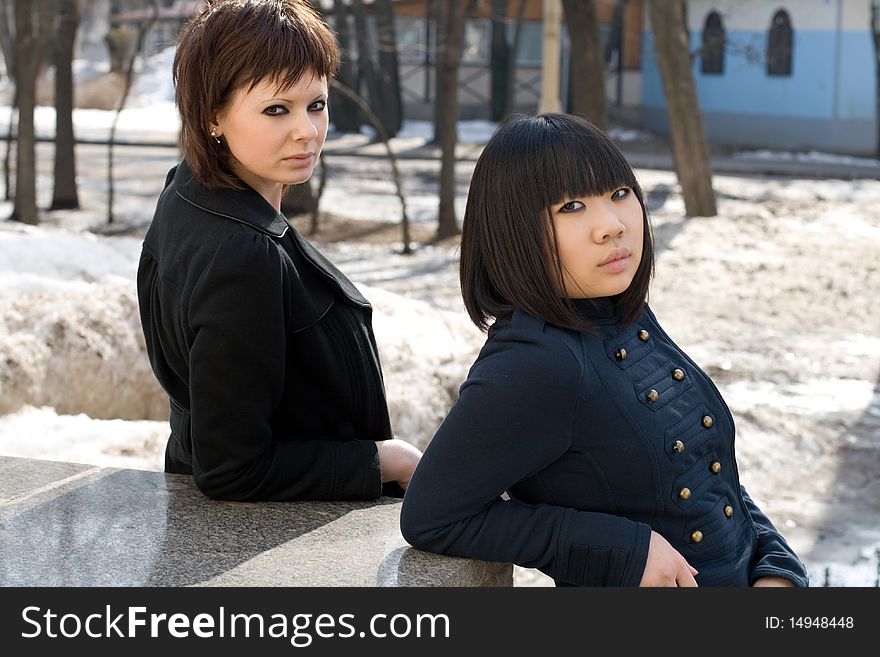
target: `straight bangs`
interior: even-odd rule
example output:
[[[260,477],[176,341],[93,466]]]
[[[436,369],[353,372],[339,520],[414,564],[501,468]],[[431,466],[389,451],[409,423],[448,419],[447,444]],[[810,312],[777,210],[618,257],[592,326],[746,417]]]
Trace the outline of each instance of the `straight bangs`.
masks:
[[[536,186],[544,192],[544,207],[551,208],[578,197],[602,196],[622,187],[637,188],[638,184],[631,168],[619,150],[607,137],[597,132],[586,132],[578,122],[569,126],[544,131],[541,138],[545,143],[539,147],[535,171]]]
[[[236,14],[235,19],[238,25],[233,25],[231,30],[225,31],[225,38],[218,43],[217,52],[221,69],[228,71],[226,87],[221,95],[225,103],[231,93],[240,88],[252,89],[264,80],[271,80],[277,83],[279,90],[290,87],[306,75],[315,75],[332,80],[338,72],[339,54],[335,39],[311,7],[299,0],[289,0],[285,2],[247,2],[244,10]],[[296,12],[283,10],[285,5],[296,5]],[[239,36],[248,35],[246,39]]]

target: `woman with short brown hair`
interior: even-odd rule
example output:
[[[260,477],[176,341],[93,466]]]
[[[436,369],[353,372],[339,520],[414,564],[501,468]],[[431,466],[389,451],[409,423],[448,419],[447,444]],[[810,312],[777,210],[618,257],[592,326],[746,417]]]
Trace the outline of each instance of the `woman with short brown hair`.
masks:
[[[182,161],[170,171],[145,238],[137,278],[140,312],[151,366],[171,400],[171,434],[166,450],[166,472],[192,474],[198,487],[210,497],[239,500],[334,499],[376,499],[382,492],[402,494],[421,452],[392,436],[378,354],[371,323],[371,306],[350,281],[287,222],[279,207],[286,188],[310,179],[328,131],[327,86],[338,68],[339,54],[332,34],[311,7],[303,0],[217,0],[185,26],[181,34],[173,68],[181,127]]]

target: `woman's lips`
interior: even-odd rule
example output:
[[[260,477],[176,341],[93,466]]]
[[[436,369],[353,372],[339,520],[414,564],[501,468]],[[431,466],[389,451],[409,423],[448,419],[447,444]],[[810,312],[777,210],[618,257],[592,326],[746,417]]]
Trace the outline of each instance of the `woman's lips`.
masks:
[[[307,154],[297,155],[289,157],[283,159],[283,161],[294,166],[306,166],[311,164],[314,162],[315,156],[312,152]]]
[[[623,271],[629,266],[631,255],[631,251],[625,247],[613,249],[598,266],[606,271],[615,273]]]

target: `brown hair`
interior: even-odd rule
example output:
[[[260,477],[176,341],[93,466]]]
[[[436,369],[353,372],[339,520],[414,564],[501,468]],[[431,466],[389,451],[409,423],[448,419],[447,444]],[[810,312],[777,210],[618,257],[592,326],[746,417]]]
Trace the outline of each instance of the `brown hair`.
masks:
[[[642,191],[629,164],[615,144],[600,130],[582,118],[566,113],[513,116],[498,127],[479,157],[472,176],[462,228],[460,270],[462,298],[471,320],[482,330],[487,329],[491,320],[521,309],[552,324],[578,330],[591,330],[590,324],[578,312],[574,304],[561,292],[562,264],[558,254],[551,207],[562,200],[605,194],[623,186],[632,189],[642,208],[644,235],[641,261],[629,288],[612,299],[623,324],[633,323],[644,310],[650,279],[653,273],[653,240]]]
[[[179,37],[173,65],[173,77],[176,89],[176,102],[181,120],[181,152],[198,181],[208,187],[239,188],[241,184],[228,166],[229,152],[224,140],[219,143],[209,134],[209,123],[222,110],[236,90],[247,87],[251,89],[264,80],[276,81],[280,89],[294,84],[305,75],[315,74],[330,79],[336,75],[339,65],[339,51],[334,35],[316,12],[303,0],[217,0],[208,3],[204,10],[184,26]]]

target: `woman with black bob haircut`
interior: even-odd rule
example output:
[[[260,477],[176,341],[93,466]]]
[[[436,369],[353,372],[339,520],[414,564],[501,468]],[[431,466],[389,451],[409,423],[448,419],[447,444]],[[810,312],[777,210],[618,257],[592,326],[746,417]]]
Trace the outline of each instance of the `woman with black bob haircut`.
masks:
[[[407,490],[401,513],[402,534],[415,548],[539,569],[561,586],[808,586],[806,568],[740,484],[734,453],[734,420],[711,380],[665,333],[647,304],[648,285],[653,272],[653,241],[643,197],[634,173],[617,147],[601,131],[577,116],[554,113],[515,117],[500,125],[479,158],[471,182],[462,230],[460,274],[464,303],[473,322],[489,334],[457,400],[425,451]]]
[[[421,452],[392,436],[378,352],[372,328],[370,304],[344,275],[288,223],[280,208],[288,186],[308,182],[320,155],[328,129],[327,88],[340,63],[334,35],[305,0],[215,0],[182,28],[172,69],[181,124],[182,161],[170,171],[143,244],[137,278],[139,308],[150,364],[170,399],[170,435],[165,454],[165,472],[191,474],[200,490],[210,497],[233,500],[376,499],[383,493],[402,495]]]

